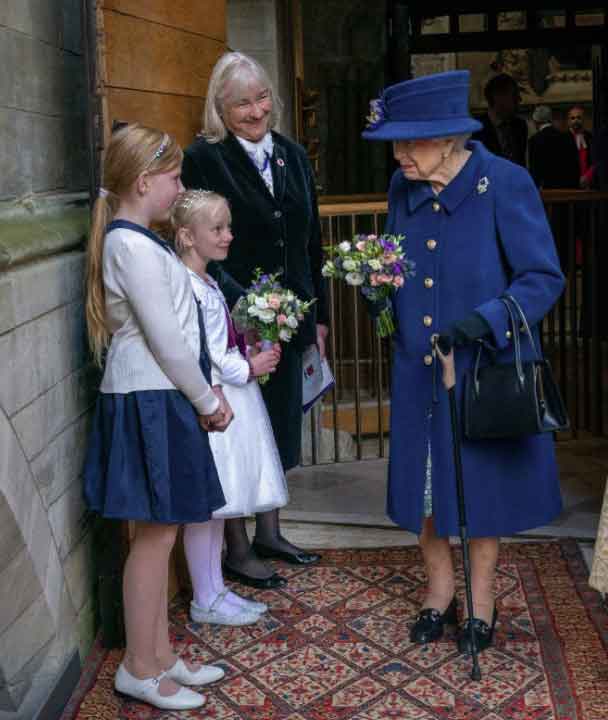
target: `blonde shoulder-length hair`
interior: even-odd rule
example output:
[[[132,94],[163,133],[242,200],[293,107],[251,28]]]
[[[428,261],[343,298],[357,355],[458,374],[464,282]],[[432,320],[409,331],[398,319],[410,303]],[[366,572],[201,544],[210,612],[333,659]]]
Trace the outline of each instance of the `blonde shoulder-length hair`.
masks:
[[[253,58],[245,54],[237,52],[228,52],[221,57],[214,67],[209,82],[202,120],[202,135],[208,141],[214,143],[223,141],[227,136],[228,132],[222,118],[226,104],[231,96],[238,93],[241,89],[253,83],[269,90],[272,101],[272,109],[270,115],[269,128],[273,128],[279,123],[282,103],[266,70]]]

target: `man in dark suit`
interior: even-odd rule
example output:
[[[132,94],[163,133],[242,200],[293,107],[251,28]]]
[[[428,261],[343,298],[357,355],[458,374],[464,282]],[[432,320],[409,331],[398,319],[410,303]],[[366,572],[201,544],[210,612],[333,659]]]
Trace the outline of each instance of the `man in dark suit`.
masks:
[[[485,87],[484,92],[488,105],[488,113],[478,118],[484,127],[474,134],[472,138],[482,142],[492,153],[510,160],[525,167],[528,130],[526,121],[517,115],[520,97],[519,88],[515,80],[509,75],[502,73],[492,78]]]
[[[541,189],[578,188],[579,176],[577,168],[572,162],[572,154],[573,146],[570,138],[564,132],[560,132],[553,124],[553,113],[550,107],[543,105],[535,107],[532,117],[538,131],[529,139],[529,168],[536,185]]]

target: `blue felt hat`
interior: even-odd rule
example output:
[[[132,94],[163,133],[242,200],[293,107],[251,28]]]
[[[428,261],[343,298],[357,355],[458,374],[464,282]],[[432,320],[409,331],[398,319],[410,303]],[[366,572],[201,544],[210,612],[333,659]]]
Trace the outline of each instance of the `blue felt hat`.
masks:
[[[380,98],[371,102],[371,111],[368,117],[368,124],[362,135],[363,139],[376,140],[408,140],[443,137],[474,132],[482,128],[481,124],[469,114],[469,98],[470,72],[465,70],[440,73],[421,77],[387,87]]]

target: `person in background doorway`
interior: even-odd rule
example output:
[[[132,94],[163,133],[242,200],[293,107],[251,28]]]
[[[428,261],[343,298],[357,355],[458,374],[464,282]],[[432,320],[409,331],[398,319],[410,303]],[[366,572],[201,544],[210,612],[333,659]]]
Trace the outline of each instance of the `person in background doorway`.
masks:
[[[517,115],[520,99],[519,87],[514,79],[509,75],[502,73],[491,78],[484,89],[484,93],[488,106],[488,113],[479,118],[483,127],[473,135],[473,139],[481,141],[490,152],[526,167],[526,157],[528,130],[526,121]]]
[[[577,169],[578,173],[578,181],[575,186],[584,189],[589,189],[592,184],[594,176],[595,168],[592,162],[592,136],[590,132],[584,129],[584,109],[580,106],[573,106],[568,112],[567,120],[571,151],[570,154],[570,161],[573,167]]]
[[[538,188],[545,189],[572,188],[578,186],[579,176],[577,168],[572,166],[568,159],[571,154],[571,141],[567,134],[557,129],[553,123],[553,113],[551,108],[545,105],[538,105],[531,116],[537,131],[529,140],[529,170]]]

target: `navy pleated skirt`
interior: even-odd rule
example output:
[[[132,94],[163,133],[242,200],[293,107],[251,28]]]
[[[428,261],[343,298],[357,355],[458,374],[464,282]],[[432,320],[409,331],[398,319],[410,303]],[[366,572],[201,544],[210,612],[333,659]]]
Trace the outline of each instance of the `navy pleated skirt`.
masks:
[[[119,394],[99,393],[84,470],[84,495],[88,507],[104,517],[173,524],[208,521],[212,513],[226,505],[206,433],[200,428],[194,408],[181,392],[174,390],[151,390]]]

